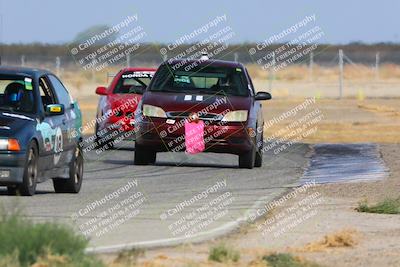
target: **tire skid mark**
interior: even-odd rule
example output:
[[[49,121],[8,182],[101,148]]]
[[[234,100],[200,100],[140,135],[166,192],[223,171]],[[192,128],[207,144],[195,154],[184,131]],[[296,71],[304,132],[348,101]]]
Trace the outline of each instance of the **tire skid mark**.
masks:
[[[327,183],[348,182],[371,181],[384,179],[388,175],[388,170],[385,166],[383,161],[380,156],[378,147],[376,144],[366,143],[361,143],[359,144],[318,144],[313,146],[313,152],[311,156],[310,163],[301,180],[302,183],[314,180],[317,183],[322,184]]]

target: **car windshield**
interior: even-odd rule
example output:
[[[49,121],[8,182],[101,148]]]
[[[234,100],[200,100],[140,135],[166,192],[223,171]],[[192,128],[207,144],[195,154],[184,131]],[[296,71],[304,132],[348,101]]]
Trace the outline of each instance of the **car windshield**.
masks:
[[[174,68],[174,65],[162,65],[157,72],[152,83],[149,88],[150,91],[163,92],[199,93],[210,94],[217,94],[239,96],[249,96],[249,90],[242,68],[232,67],[208,66],[199,66],[192,68],[188,68],[189,65],[185,65],[178,68]]]
[[[114,89],[113,93],[118,94],[142,94],[143,92],[149,84],[154,73],[152,72],[141,71],[137,71],[135,72],[126,72],[122,74],[115,88]]]
[[[0,110],[5,111],[20,113],[33,113],[34,109],[34,97],[33,93],[32,78],[26,77],[14,76],[16,77],[0,75]]]

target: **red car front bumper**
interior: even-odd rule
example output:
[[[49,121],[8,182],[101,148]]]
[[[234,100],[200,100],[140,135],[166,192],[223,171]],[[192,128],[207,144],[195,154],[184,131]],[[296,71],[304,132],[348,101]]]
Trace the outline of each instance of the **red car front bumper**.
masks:
[[[172,152],[185,151],[185,140],[184,121],[177,121],[173,124],[168,124],[167,119],[159,118],[143,118],[136,126],[136,144],[147,147],[155,151],[160,152],[170,151]],[[232,123],[210,122],[205,122],[206,126],[204,128],[204,137],[206,148],[205,152],[225,153],[236,154],[241,154],[250,150],[254,143],[255,138],[250,136],[248,128],[246,123]]]

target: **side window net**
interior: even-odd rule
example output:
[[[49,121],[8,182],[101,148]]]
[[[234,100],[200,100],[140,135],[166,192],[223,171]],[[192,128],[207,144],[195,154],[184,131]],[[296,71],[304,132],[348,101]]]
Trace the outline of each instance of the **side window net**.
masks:
[[[46,110],[47,105],[56,104],[56,100],[54,95],[48,84],[48,83],[45,78],[43,78],[43,77],[39,79],[39,86],[40,94],[42,101],[44,110]]]

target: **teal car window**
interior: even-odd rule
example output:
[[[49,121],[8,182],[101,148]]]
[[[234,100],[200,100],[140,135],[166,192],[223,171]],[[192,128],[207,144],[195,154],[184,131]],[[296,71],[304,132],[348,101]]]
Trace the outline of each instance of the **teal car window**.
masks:
[[[5,110],[10,112],[33,113],[35,105],[34,104],[34,96],[33,92],[32,79],[28,77],[22,77],[18,76],[14,77],[10,77],[0,76],[0,109]]]

